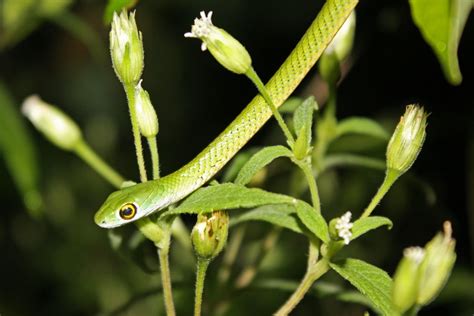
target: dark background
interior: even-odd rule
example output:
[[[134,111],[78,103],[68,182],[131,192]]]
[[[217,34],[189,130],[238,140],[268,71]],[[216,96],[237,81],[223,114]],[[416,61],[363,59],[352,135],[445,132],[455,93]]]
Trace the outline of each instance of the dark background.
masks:
[[[351,60],[351,69],[340,85],[338,99],[338,117],[366,116],[381,120],[389,129],[393,127],[407,104],[420,103],[430,112],[427,141],[410,174],[431,187],[437,198],[432,200],[417,182],[401,179],[376,211],[391,218],[396,226],[389,232],[381,229],[362,239],[348,252],[383,268],[392,274],[405,246],[425,244],[440,229],[444,220],[452,221],[458,259],[451,279],[439,300],[422,311],[421,315],[471,315],[474,310],[473,290],[474,184],[474,60],[474,22],[472,16],[468,21],[459,47],[459,59],[464,82],[455,88],[446,81],[436,58],[412,22],[407,1],[365,1],[359,3],[355,44]],[[109,245],[107,233],[92,222],[93,214],[112,188],[76,157],[55,148],[28,125],[38,151],[44,217],[40,219],[29,217],[5,165],[0,163],[1,210],[0,235],[0,315],[84,315],[113,310],[137,294],[154,288],[159,282],[159,275],[145,273],[128,258],[113,251]],[[185,164],[210,142],[243,108],[256,93],[245,77],[226,72],[207,52],[202,54],[198,40],[186,40],[183,36],[200,10],[214,10],[214,24],[224,28],[245,44],[252,56],[253,64],[264,80],[268,79],[286,57],[321,7],[323,1],[226,1],[142,0],[137,6],[137,22],[144,38],[145,54],[144,88],[148,90],[158,113],[160,124],[159,144],[162,170],[165,175]],[[0,77],[19,106],[26,96],[36,92],[45,100],[60,107],[80,124],[89,143],[114,167],[129,178],[138,178],[124,94],[110,64],[108,52],[108,27],[103,24],[104,2],[82,0],[74,3],[69,10],[85,21],[100,37],[95,58],[82,42],[51,20],[47,20],[21,42],[0,52]],[[323,209],[342,211],[362,209],[375,191],[383,175],[379,172],[362,169],[338,170],[336,194],[322,188]],[[279,277],[297,281],[305,273],[306,243],[301,237],[284,232],[275,248],[263,262],[262,277]],[[249,290],[236,297],[228,315],[271,314],[290,293],[271,290]],[[192,307],[193,267],[192,258],[177,247],[172,255],[172,273],[176,283],[176,301],[179,314],[189,314]],[[360,315],[364,309],[359,305],[309,297],[295,310],[295,315]],[[152,295],[138,303],[128,311],[128,315],[163,314],[161,297]],[[249,144],[257,146],[275,142],[275,124],[271,121]],[[251,224],[247,239],[249,249],[270,227],[266,224]],[[331,183],[332,174],[321,180],[320,186]],[[317,74],[314,70],[303,83],[302,88]],[[331,274],[325,280],[334,280],[350,288]],[[300,88],[295,94],[307,93],[308,89]],[[383,146],[375,154],[383,157]],[[194,218],[184,218],[191,226]]]

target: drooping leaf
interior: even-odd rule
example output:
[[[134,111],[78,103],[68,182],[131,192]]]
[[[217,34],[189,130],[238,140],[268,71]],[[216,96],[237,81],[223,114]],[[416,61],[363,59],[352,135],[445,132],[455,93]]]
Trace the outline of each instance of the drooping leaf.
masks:
[[[391,296],[392,280],[388,274],[381,269],[366,262],[356,259],[346,259],[342,261],[330,263],[331,268],[333,269],[345,279],[349,281],[354,286],[371,301],[377,312],[383,315],[394,315],[394,312],[391,301]]]
[[[39,215],[40,208],[42,204],[38,186],[39,171],[36,153],[34,146],[26,127],[25,120],[21,117],[19,109],[15,106],[13,101],[8,92],[0,81],[0,124],[1,128],[0,137],[0,152],[4,158],[8,169],[13,179],[16,186],[22,195],[24,203],[33,216]]]
[[[111,23],[114,12],[115,12],[119,13],[123,8],[128,9],[132,8],[137,4],[138,0],[109,0],[105,9],[103,18],[104,22],[104,23],[109,24]]]
[[[380,216],[371,216],[356,220],[353,225],[352,230],[352,235],[351,240],[353,240],[364,234],[369,231],[385,225],[388,226],[388,229],[391,229],[393,225],[392,221],[389,218]]]
[[[412,18],[419,29],[424,39],[432,48],[441,64],[442,68],[447,79],[450,83],[456,85],[461,83],[462,77],[459,67],[457,52],[460,39],[468,16],[472,8],[473,4],[471,0],[410,0]]]
[[[282,157],[288,157],[292,156],[292,152],[287,148],[279,145],[275,146],[266,147],[261,150],[252,156],[245,164],[240,170],[234,182],[239,185],[244,185],[250,182],[253,176],[260,170],[277,158]]]
[[[225,183],[198,189],[186,199],[176,208],[167,211],[161,214],[161,217],[174,214],[191,213],[204,213],[216,210],[224,210],[240,208],[252,208],[264,205],[281,204],[293,204],[297,200],[291,197],[262,190],[255,188],[248,188],[244,186],[231,183]]]
[[[349,134],[356,134],[365,135],[386,140],[388,140],[390,136],[384,128],[377,122],[371,119],[363,117],[350,117],[340,121],[337,126],[336,132],[338,136]]]
[[[329,241],[329,235],[328,226],[325,220],[321,214],[317,213],[315,209],[305,202],[297,200],[295,204],[298,216],[307,228],[313,233],[320,239],[326,243]]]
[[[304,234],[303,227],[304,227],[300,220],[296,216],[296,211],[294,205],[284,204],[280,204],[278,205],[268,205],[262,206],[239,215],[231,218],[231,226],[239,224],[244,222],[251,221],[263,221],[286,228],[293,231],[297,233]]]

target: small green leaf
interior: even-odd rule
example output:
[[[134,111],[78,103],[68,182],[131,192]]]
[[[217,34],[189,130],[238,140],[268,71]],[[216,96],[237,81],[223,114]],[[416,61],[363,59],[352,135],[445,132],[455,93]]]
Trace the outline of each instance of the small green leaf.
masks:
[[[356,220],[353,225],[352,230],[352,235],[351,240],[353,240],[364,234],[369,231],[385,225],[388,226],[388,229],[391,229],[393,225],[392,221],[388,218],[380,216],[371,216]]]
[[[300,134],[302,129],[306,127],[307,131],[305,131],[309,134],[308,138],[310,142],[311,140],[312,129],[311,129],[313,117],[314,110],[317,108],[317,104],[313,96],[308,98],[295,110],[293,119],[294,127],[297,137]]]
[[[109,0],[105,9],[103,19],[105,24],[110,24],[112,20],[114,12],[119,12],[123,9],[129,9],[134,7],[138,1],[139,0]]]
[[[325,220],[321,214],[317,213],[315,209],[305,202],[298,200],[295,204],[298,216],[307,228],[313,233],[320,239],[326,243],[329,242],[329,235],[328,226]]]
[[[275,159],[281,157],[291,157],[292,153],[289,149],[283,146],[279,145],[277,146],[265,147],[254,155],[247,161],[238,174],[234,182],[239,185],[244,185],[250,182],[253,176],[260,170],[270,163]]]
[[[5,87],[0,81],[0,125],[2,129],[0,133],[0,151],[3,155],[9,171],[18,189],[22,194],[24,203],[31,214],[35,216],[39,215],[39,211],[42,204],[38,186],[39,170],[34,145],[27,131],[24,121]]]
[[[457,52],[460,39],[467,19],[473,5],[471,0],[410,0],[411,12],[414,21],[426,42],[430,45],[438,58],[447,79],[451,84],[457,85],[461,83],[462,77],[459,67]]]
[[[291,204],[295,203],[296,199],[284,195],[268,192],[260,189],[252,188],[248,188],[244,186],[230,183],[226,183],[202,188],[197,190],[186,199],[176,208],[163,212],[160,217],[174,214],[191,213],[204,213],[216,210],[223,210],[241,208],[252,208],[264,205],[279,204]]]
[[[331,268],[333,269],[345,279],[349,281],[354,286],[371,301],[378,312],[383,315],[394,315],[394,311],[392,306],[391,299],[392,280],[386,272],[377,267],[360,260],[354,259],[346,259],[342,261],[330,263]]]
[[[283,113],[287,113],[289,114],[294,113],[295,110],[300,106],[303,101],[303,99],[298,97],[290,97],[278,108],[279,112]]]
[[[340,121],[337,126],[336,132],[338,137],[347,134],[357,134],[369,136],[386,140],[388,140],[390,136],[384,128],[377,122],[371,119],[363,117],[350,117]]]
[[[279,205],[268,205],[262,206],[239,215],[231,218],[231,226],[233,226],[244,222],[251,221],[263,221],[286,228],[293,231],[297,233],[304,234],[303,228],[304,226],[301,222],[296,216],[295,209],[293,205],[285,204]]]

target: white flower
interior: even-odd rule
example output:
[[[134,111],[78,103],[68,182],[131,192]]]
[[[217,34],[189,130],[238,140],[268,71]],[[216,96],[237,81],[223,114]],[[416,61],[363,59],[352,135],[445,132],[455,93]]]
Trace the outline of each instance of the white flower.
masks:
[[[336,221],[335,228],[338,234],[338,236],[344,240],[344,244],[348,245],[352,236],[351,228],[353,227],[353,223],[350,222],[352,216],[351,212],[347,212]]]
[[[425,255],[425,251],[423,248],[419,247],[408,247],[410,248],[406,248],[403,253],[405,257],[413,261],[414,263],[419,264],[420,264],[423,259]]]
[[[184,34],[185,38],[197,38],[201,39],[206,38],[210,35],[213,25],[212,20],[212,16],[213,12],[210,10],[206,17],[205,11],[201,11],[200,14],[201,18],[195,18],[194,23],[192,26],[191,31]],[[201,46],[201,50],[204,51],[208,48],[205,41],[203,41]]]

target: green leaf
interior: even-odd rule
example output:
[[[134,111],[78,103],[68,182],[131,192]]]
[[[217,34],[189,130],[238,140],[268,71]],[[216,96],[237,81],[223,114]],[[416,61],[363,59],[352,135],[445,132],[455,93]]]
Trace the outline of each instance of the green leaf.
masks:
[[[389,275],[381,269],[377,267],[360,260],[354,259],[346,259],[342,261],[330,263],[331,268],[333,269],[345,279],[349,281],[354,286],[371,301],[376,311],[383,315],[393,315],[394,311],[392,307],[391,298],[392,281]]]
[[[230,183],[226,183],[198,189],[186,199],[176,208],[163,212],[160,217],[174,214],[191,213],[204,213],[216,210],[223,210],[241,208],[252,208],[264,205],[281,204],[294,204],[297,200],[291,197],[254,188],[248,188],[244,186]]]
[[[329,235],[328,226],[325,220],[321,214],[317,213],[315,209],[305,202],[298,200],[295,205],[297,212],[298,217],[299,217],[306,227],[320,239],[326,243],[329,242]]]
[[[462,77],[459,67],[457,52],[460,39],[467,19],[473,5],[472,1],[468,0],[410,0],[411,11],[413,19],[425,40],[432,48],[441,64],[442,68],[447,79],[452,84],[457,85],[461,83]]]
[[[338,137],[343,135],[350,134],[357,134],[369,136],[386,140],[388,140],[390,136],[384,128],[377,122],[371,119],[363,117],[350,117],[340,121],[337,126],[336,131]]]
[[[314,110],[317,109],[317,104],[313,96],[308,98],[295,110],[293,119],[294,127],[297,137],[300,134],[302,129],[306,127],[307,131],[310,135],[309,136],[309,140],[311,140],[312,129],[311,129],[313,117]]]
[[[388,229],[391,229],[393,225],[392,221],[388,218],[380,216],[369,216],[371,217],[362,218],[355,221],[352,228],[352,235],[351,240],[353,240],[364,234],[369,231],[385,225],[388,226]]]
[[[14,181],[17,188],[22,194],[24,203],[31,214],[35,216],[39,215],[39,211],[42,204],[38,186],[39,171],[36,153],[34,145],[26,128],[25,123],[8,92],[0,81],[0,125],[2,129],[0,133],[0,151],[3,155],[8,169]]]
[[[328,169],[340,166],[355,166],[384,171],[386,167],[386,164],[384,160],[368,157],[358,155],[348,154],[329,154],[324,160],[324,169]]]
[[[304,234],[303,227],[304,227],[300,220],[296,217],[294,205],[282,204],[280,205],[268,205],[262,206],[239,215],[231,218],[231,226],[233,226],[244,222],[251,221],[263,221],[286,228],[293,231],[297,233]]]
[[[234,181],[237,176],[239,172],[242,168],[253,155],[259,150],[255,148],[251,148],[240,152],[235,156],[234,157],[226,167],[222,177],[221,182],[229,182]]]
[[[303,101],[303,99],[298,97],[290,97],[278,108],[279,112],[283,113],[287,113],[289,114],[294,113],[295,110],[300,106]]]
[[[275,159],[281,157],[291,157],[292,153],[289,149],[283,146],[279,145],[277,146],[265,147],[254,155],[247,161],[238,174],[234,182],[239,185],[244,185],[250,182],[253,176],[260,170],[270,163]]]
[[[128,9],[132,8],[137,4],[138,0],[109,0],[105,9],[103,19],[105,24],[110,24],[112,20],[114,12],[120,13],[119,12],[123,9]]]

